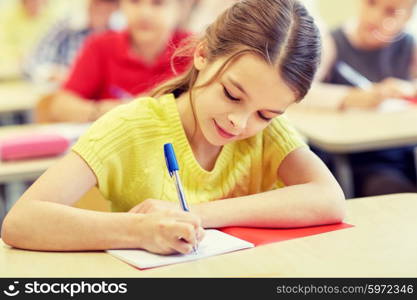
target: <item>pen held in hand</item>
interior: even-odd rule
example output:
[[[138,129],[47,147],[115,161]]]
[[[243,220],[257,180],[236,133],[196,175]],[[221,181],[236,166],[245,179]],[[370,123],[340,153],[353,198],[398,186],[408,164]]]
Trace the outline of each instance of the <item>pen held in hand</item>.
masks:
[[[164,144],[164,154],[168,171],[170,175],[174,180],[177,192],[181,207],[182,207],[183,211],[189,212],[190,211],[187,203],[186,200],[181,181],[180,177],[178,173],[179,169],[178,163],[176,157],[173,146],[171,143],[166,143],[168,144]],[[194,247],[193,248],[194,252],[196,252],[198,248]]]

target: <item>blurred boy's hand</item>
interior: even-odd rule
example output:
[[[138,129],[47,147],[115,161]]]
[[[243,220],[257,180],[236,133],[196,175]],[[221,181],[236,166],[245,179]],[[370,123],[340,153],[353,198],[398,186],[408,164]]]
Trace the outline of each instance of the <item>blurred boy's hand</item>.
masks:
[[[399,98],[414,97],[417,93],[416,86],[411,82],[395,78],[390,77],[385,79],[381,82],[377,84],[377,89],[378,87],[379,92],[384,99],[389,98]]]
[[[416,85],[411,82],[395,78],[390,77],[385,79],[382,81],[373,85],[371,89],[366,90],[357,88],[352,88],[345,98],[342,105],[342,109],[347,108],[357,108],[368,109],[377,107],[381,102],[387,99],[392,98],[403,99],[417,96],[417,89]]]
[[[376,87],[374,86],[372,89],[366,90],[358,88],[352,88],[346,96],[343,101],[341,109],[354,108],[368,109],[377,107],[384,99]]]

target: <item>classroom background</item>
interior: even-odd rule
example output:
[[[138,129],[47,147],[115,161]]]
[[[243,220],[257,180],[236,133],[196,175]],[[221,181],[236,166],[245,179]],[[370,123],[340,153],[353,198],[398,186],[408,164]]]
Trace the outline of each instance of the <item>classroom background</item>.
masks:
[[[65,116],[53,120],[48,114],[51,96],[63,85],[71,71],[71,67],[87,37],[89,0],[0,0],[0,140],[2,160],[0,162],[0,225],[4,216],[13,204],[34,180],[60,156],[68,147],[100,114],[91,119],[91,115],[86,115],[82,122],[66,120]],[[332,170],[342,186],[348,199],[356,197],[354,185],[355,181],[347,158],[348,154],[388,148],[405,147],[413,147],[417,145],[416,116],[415,108],[384,115],[376,112],[363,111],[344,114],[337,112],[324,113],[308,107],[305,111],[290,111],[288,117],[314,147],[331,155],[331,164]],[[316,18],[324,32],[328,32],[354,17],[361,0],[301,0]],[[179,26],[182,30],[198,34],[233,0],[183,0],[184,15]],[[47,48],[59,39],[59,34],[53,40],[50,36],[64,27],[68,26],[65,32],[77,32],[77,37],[67,37],[71,42],[62,42],[58,55],[66,56],[67,62],[48,61],[54,54]],[[110,7],[105,10],[107,15],[105,30],[123,31],[126,26],[126,20],[121,11],[116,8],[109,13]],[[79,207],[103,210],[109,209],[107,202],[97,200],[99,196],[97,190],[92,192],[80,201]],[[417,39],[417,14],[414,14],[407,25],[406,31]],[[36,17],[30,18],[24,13],[21,7],[24,2]],[[375,125],[375,129],[361,130],[359,122]],[[129,99],[132,95],[128,91],[117,89],[116,93]],[[101,113],[107,112],[112,106],[107,104]],[[25,142],[30,146],[13,148]],[[385,132],[387,136],[380,137],[380,132]],[[113,2],[102,0],[91,0],[99,2]],[[415,165],[409,165],[413,169],[415,177]],[[41,142],[37,141],[37,137],[41,137]]]

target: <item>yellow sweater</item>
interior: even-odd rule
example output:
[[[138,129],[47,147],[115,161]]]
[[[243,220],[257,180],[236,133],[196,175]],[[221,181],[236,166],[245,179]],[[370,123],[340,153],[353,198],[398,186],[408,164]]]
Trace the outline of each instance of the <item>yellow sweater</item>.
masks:
[[[191,204],[258,193],[284,186],[276,173],[282,160],[294,149],[306,145],[298,135],[288,124],[284,117],[276,118],[264,131],[249,139],[233,142],[224,146],[212,171],[207,171],[201,167],[195,158],[184,131],[174,96],[170,94],[157,98],[142,98],[121,106],[111,111],[94,123],[71,149],[77,153],[87,162],[97,177],[99,189],[106,199],[111,200],[112,211],[127,211],[142,201],[149,198],[172,201],[178,201],[175,186],[168,173],[164,156],[163,145],[169,142],[173,144],[179,165],[181,178],[187,200]]]

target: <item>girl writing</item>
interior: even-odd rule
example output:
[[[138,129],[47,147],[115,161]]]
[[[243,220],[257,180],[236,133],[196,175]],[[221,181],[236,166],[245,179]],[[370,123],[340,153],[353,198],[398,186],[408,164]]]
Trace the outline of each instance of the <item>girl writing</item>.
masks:
[[[193,51],[193,65],[188,72],[156,89],[151,97],[142,98],[117,108],[98,120],[63,159],[44,173],[26,192],[11,210],[4,221],[2,237],[7,244],[22,248],[46,250],[81,250],[123,248],[142,248],[153,252],[166,254],[175,252],[188,253],[204,235],[202,228],[230,226],[283,227],[296,227],[340,222],[344,216],[344,196],[336,181],[322,162],[311,152],[282,115],[289,106],[301,100],[307,92],[317,67],[320,54],[319,34],[312,19],[302,5],[293,0],[247,0],[238,2],[227,10],[210,26]],[[175,188],[166,169],[162,145],[172,142],[176,152],[183,184],[191,213],[181,212]],[[112,212],[94,212],[71,207],[83,194],[96,185],[112,205]]]

